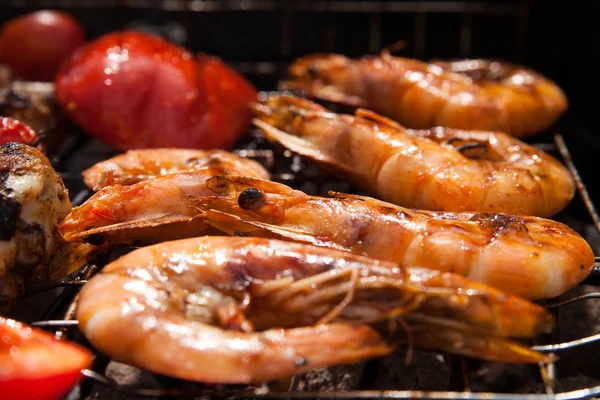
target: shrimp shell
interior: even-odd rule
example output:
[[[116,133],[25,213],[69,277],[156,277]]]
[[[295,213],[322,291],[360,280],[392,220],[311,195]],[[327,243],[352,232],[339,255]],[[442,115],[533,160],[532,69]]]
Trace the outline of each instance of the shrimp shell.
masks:
[[[97,245],[108,243],[135,244],[151,244],[166,240],[173,240],[210,233],[212,227],[198,216],[199,212],[195,206],[191,196],[205,196],[213,193],[205,187],[205,180],[215,175],[244,174],[255,177],[269,176],[262,167],[254,167],[254,161],[243,162],[218,155],[205,165],[195,167],[186,171],[144,179],[128,185],[112,184],[103,187],[81,205],[72,209],[58,227],[63,238],[68,242],[83,241]],[[140,179],[140,175],[129,175],[134,169],[126,165],[132,159],[149,159],[140,155],[156,154],[152,152],[133,152],[123,158],[117,158],[116,165],[120,164],[123,172],[118,179],[131,182],[135,179]],[[193,151],[176,151],[175,155],[201,155]],[[157,160],[157,164],[163,162],[162,166],[166,168],[165,158]],[[149,173],[158,171],[148,167],[144,170]],[[96,171],[112,169],[99,166]],[[115,164],[111,161],[103,166]],[[158,150],[158,154],[167,154]],[[96,177],[103,175],[99,172]],[[185,158],[180,161],[185,163]]]
[[[553,330],[554,322],[550,313],[540,306],[452,275],[421,269],[412,270],[344,252],[291,242],[256,238],[230,237],[201,237],[162,243],[138,249],[107,265],[82,288],[76,312],[80,329],[95,347],[112,358],[156,372],[179,378],[214,383],[256,383],[279,379],[316,368],[345,363],[353,363],[390,353],[394,348],[364,320],[375,323],[406,316],[438,330],[437,335],[450,334],[441,347],[445,351],[466,353],[479,358],[515,362],[539,362],[547,360],[545,356],[507,339],[511,335],[526,337]],[[491,347],[491,351],[481,351],[481,338],[506,345]],[[475,337],[477,352],[470,350],[470,336]],[[458,343],[451,338],[462,332],[463,341]]]
[[[82,173],[85,184],[95,191],[107,186],[117,184],[126,186],[155,177],[207,167],[214,166],[234,170],[239,174],[259,177],[263,179],[270,179],[269,173],[257,162],[222,150],[204,150],[169,148],[161,148],[159,149],[147,149],[131,150],[95,164]]]
[[[433,212],[407,209],[368,197],[330,192],[333,198],[310,196],[281,184],[252,178],[231,176],[210,178],[206,183],[216,196],[195,199],[197,207],[203,209],[208,222],[226,233],[281,238],[352,252],[405,265],[415,265],[458,274],[473,280],[528,299],[541,299],[555,297],[574,287],[589,275],[594,266],[594,254],[588,243],[577,233],[564,224],[542,218],[504,214]]]
[[[568,169],[548,154],[501,132],[464,131],[442,128],[425,131],[412,131],[369,111],[359,110],[355,116],[335,114],[305,99],[288,96],[276,96],[253,106],[258,115],[255,124],[262,129],[267,138],[319,163],[332,173],[351,182],[375,197],[405,207],[437,211],[473,211],[550,217],[562,210],[573,198],[575,191],[574,181]]]
[[[568,107],[568,101],[563,91],[553,82],[539,73],[519,65],[482,59],[424,62],[413,59],[393,57],[385,51],[378,57],[369,56],[354,60],[338,54],[314,54],[299,58],[288,68],[289,80],[280,83],[280,90],[302,90],[317,98],[372,110],[395,120],[409,128],[425,129],[437,126],[471,130],[503,131],[515,137],[524,138],[549,129]]]

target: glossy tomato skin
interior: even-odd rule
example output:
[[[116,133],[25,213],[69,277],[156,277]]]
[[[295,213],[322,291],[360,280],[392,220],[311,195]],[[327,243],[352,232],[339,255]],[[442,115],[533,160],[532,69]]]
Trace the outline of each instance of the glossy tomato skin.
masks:
[[[40,151],[44,151],[43,145],[39,143],[39,139],[33,129],[17,120],[9,117],[0,117],[0,146],[12,142],[18,142],[36,146]]]
[[[30,327],[17,321],[0,317],[0,398],[13,400],[28,399],[50,400],[62,398],[81,378],[81,370],[90,367],[92,360],[92,354],[87,350],[77,345],[56,339],[53,335],[39,329]]]
[[[105,35],[81,48],[64,63],[56,79],[57,100],[70,118],[87,132],[120,151],[142,148],[173,147],[206,149],[211,148],[227,149],[246,132],[251,122],[251,112],[247,103],[256,100],[257,92],[251,84],[216,58],[203,56],[196,59],[193,54],[158,37],[147,33],[130,30]]]
[[[77,383],[81,378],[80,370],[75,372],[37,379],[17,379],[5,382],[0,381],[0,398],[8,400],[61,400]],[[54,362],[60,362],[59,358]]]
[[[4,24],[0,32],[0,62],[8,64],[17,77],[27,80],[45,81],[49,82],[53,80],[61,64],[74,50],[85,42],[85,33],[83,28],[77,20],[65,12],[50,10],[40,10],[13,19]]]

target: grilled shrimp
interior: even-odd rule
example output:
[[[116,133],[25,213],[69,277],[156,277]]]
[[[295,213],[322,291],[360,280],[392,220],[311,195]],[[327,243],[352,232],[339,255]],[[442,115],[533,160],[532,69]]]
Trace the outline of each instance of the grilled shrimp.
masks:
[[[407,209],[367,197],[332,192],[333,198],[310,196],[278,183],[243,177],[213,177],[205,184],[218,195],[196,199],[197,206],[205,210],[208,222],[226,233],[280,238],[347,251],[404,265],[418,266],[458,274],[473,280],[528,299],[541,299],[555,297],[575,286],[590,273],[594,265],[594,255],[588,243],[574,231],[564,224],[540,218],[505,214],[434,212]]]
[[[538,73],[522,66],[479,59],[468,60],[423,62],[418,60],[395,57],[384,51],[379,57],[364,57],[355,61],[340,55],[315,54],[298,59],[288,68],[290,79],[279,84],[281,89],[304,90],[310,95],[321,99],[369,109],[393,119],[409,128],[423,129],[439,126],[462,129],[502,131],[519,138],[527,137],[550,128],[568,107],[568,101],[564,93],[555,83]]]
[[[57,174],[47,157],[39,150],[26,144],[15,142],[0,146],[0,312],[8,311],[25,291],[43,281],[57,278],[84,264],[88,257],[92,257],[95,247],[73,245],[65,247],[57,228],[58,224],[69,212],[71,208],[68,191],[61,177]],[[54,255],[60,249],[59,256]],[[75,263],[81,263],[75,268]]]
[[[408,130],[385,118],[365,110],[359,110],[355,116],[335,114],[307,100],[289,96],[276,96],[264,102],[253,106],[259,117],[254,121],[263,131],[267,138],[319,163],[335,174],[348,180],[372,195],[389,202],[406,207],[436,211],[470,211],[517,214],[548,217],[556,214],[570,202],[575,192],[574,180],[568,170],[551,156],[501,132],[468,131],[440,128],[424,131]]]
[[[482,358],[511,362],[541,362],[548,358],[508,339],[512,337],[524,338],[553,330],[554,320],[543,307],[453,275],[429,270],[401,268],[393,263],[378,261],[344,252],[291,242],[256,238],[206,236],[162,243],[138,249],[110,263],[83,287],[76,312],[80,329],[95,347],[112,358],[155,372],[183,379],[216,383],[257,383],[279,379],[315,368],[344,363],[353,363],[390,353],[393,349],[386,336],[394,332],[376,328],[379,321],[390,330],[389,320],[406,319],[418,329],[425,327],[437,329],[436,336],[445,337],[438,349]],[[481,350],[481,339],[490,347]],[[413,338],[417,346],[421,342],[418,335]],[[427,337],[424,345],[433,344]]]
[[[151,149],[131,150],[107,160],[102,161],[85,170],[82,174],[86,185],[95,191],[107,186],[116,184],[129,185],[155,177],[211,166],[218,166],[236,170],[239,174],[259,177],[265,179],[269,179],[269,174],[260,164],[252,160],[240,157],[232,153],[221,150],[205,150],[165,148],[163,149]]]
[[[200,235],[209,232],[211,227],[200,217],[191,196],[204,196],[213,193],[204,186],[207,179],[216,175],[240,174],[255,177],[265,177],[266,171],[249,160],[248,164],[240,161],[230,162],[217,157],[212,163],[189,170],[144,180],[128,185],[114,184],[103,187],[80,206],[74,208],[58,226],[64,239],[69,242],[84,241],[94,245],[114,244],[118,243],[127,244],[139,243],[148,244],[166,240],[171,240]],[[126,167],[127,163],[123,161],[121,169],[125,175],[134,169]],[[120,160],[132,160],[130,156]],[[153,172],[149,166],[146,172]],[[118,179],[127,181],[127,177]],[[181,166],[186,162],[182,160]]]

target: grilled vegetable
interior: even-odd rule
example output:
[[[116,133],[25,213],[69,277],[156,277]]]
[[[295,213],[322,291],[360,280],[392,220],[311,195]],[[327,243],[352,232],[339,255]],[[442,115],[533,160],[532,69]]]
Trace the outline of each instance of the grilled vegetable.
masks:
[[[37,145],[38,139],[34,131],[28,126],[12,118],[6,117],[0,117],[0,146],[12,142],[18,142],[33,145]]]
[[[125,151],[131,149],[169,147],[210,149],[214,148],[229,149],[250,127],[252,113],[248,106],[249,102],[256,99],[256,91],[252,85],[218,59],[207,55],[194,56],[184,49],[151,34],[128,30],[105,35],[78,50],[63,66],[56,80],[58,102],[66,111],[70,118],[90,134],[97,137],[118,150]]]
[[[27,80],[52,81],[61,64],[76,48],[84,43],[85,39],[84,30],[80,23],[67,13],[49,10],[41,10],[13,19],[4,25],[0,34],[0,61],[9,65],[14,72],[19,78]]]
[[[92,355],[89,351],[77,345],[59,340],[50,334],[17,321],[0,317],[0,398],[14,400],[26,399],[47,400],[60,399],[77,383],[81,376],[81,370],[91,365]]]

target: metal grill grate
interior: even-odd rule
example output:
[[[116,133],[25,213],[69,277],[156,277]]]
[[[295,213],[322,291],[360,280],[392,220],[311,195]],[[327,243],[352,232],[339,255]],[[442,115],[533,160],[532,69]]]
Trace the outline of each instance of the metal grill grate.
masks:
[[[401,54],[420,58],[441,57],[500,56],[522,63],[526,54],[527,32],[526,26],[531,0],[396,1],[294,0],[5,0],[0,5],[0,9],[17,14],[36,8],[64,8],[81,19],[92,36],[123,28],[120,24],[151,29],[193,50],[204,51],[222,56],[240,71],[261,84],[261,90],[273,89],[264,85],[280,75],[290,60],[307,52],[340,52],[352,55],[375,53],[399,40],[407,40],[407,47]],[[495,42],[482,45],[474,38],[484,36]],[[489,54],[490,48],[500,48],[499,54]],[[142,22],[146,16],[149,24]]]
[[[580,390],[561,392],[556,390],[556,383],[559,379],[555,365],[540,365],[536,374],[530,370],[525,376],[525,380],[536,378],[539,387],[530,393],[494,393],[485,389],[477,376],[473,377],[473,362],[456,357],[443,356],[443,364],[451,371],[447,391],[428,391],[416,390],[412,387],[399,386],[394,390],[378,390],[373,381],[369,368],[381,368],[381,360],[370,361],[364,367],[359,390],[337,390],[324,392],[320,390],[305,390],[298,383],[304,379],[296,377],[290,382],[269,384],[259,387],[209,386],[160,377],[156,378],[159,384],[148,387],[124,385],[109,377],[107,368],[111,362],[98,352],[92,369],[84,371],[85,378],[69,399],[103,398],[99,393],[110,393],[119,392],[125,398],[179,396],[183,397],[238,398],[333,398],[356,399],[374,398],[493,399],[555,398],[560,399],[591,398],[600,393],[600,384]],[[325,195],[329,189],[357,193],[354,188],[321,172],[314,166],[292,153],[266,141],[258,131],[254,131],[234,150],[237,154],[260,161],[273,175],[273,179],[315,195]],[[92,265],[88,265],[71,279],[41,289],[37,292],[64,288],[40,319],[32,324],[55,332],[58,337],[70,339],[86,345],[93,350],[77,330],[77,322],[74,318],[79,288],[105,264],[118,255],[113,254],[98,260]],[[532,343],[536,349],[563,357],[579,347],[589,346],[600,341],[600,332],[587,336],[579,337],[573,340],[557,341],[557,334],[535,339]],[[87,140],[81,135],[74,135],[62,150],[64,154],[75,154],[77,159],[86,159],[89,164],[112,156],[112,151],[92,140]],[[70,189],[78,188],[71,193],[75,203],[82,203],[91,193],[83,184],[78,174],[80,170],[74,157],[55,156],[54,161]],[[562,135],[557,133],[546,142],[535,144],[545,150],[560,155],[575,177],[579,175]],[[600,297],[600,290],[583,294],[566,296],[547,302],[547,306],[559,317],[561,308],[579,306]],[[585,185],[577,178],[578,195],[574,202],[583,202],[589,214],[587,224],[594,224],[598,228],[599,217],[587,193]],[[415,359],[426,357],[433,358],[435,353],[417,350]],[[397,365],[399,371],[409,371],[413,366]]]

